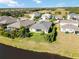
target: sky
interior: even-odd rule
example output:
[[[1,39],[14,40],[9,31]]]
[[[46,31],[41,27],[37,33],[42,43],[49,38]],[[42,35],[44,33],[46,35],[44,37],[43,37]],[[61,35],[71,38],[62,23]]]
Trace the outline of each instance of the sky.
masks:
[[[79,5],[79,0],[0,0],[0,8],[39,8],[42,7],[40,8],[47,7],[78,7]]]

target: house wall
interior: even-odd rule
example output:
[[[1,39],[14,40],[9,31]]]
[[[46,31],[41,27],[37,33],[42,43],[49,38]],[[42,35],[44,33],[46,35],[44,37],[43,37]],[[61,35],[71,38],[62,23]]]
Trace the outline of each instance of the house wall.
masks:
[[[67,16],[68,21],[71,17],[70,15],[67,15]]]
[[[45,21],[46,19],[47,21],[46,17],[42,16],[41,19]]]
[[[51,18],[53,16],[50,14],[43,14],[41,17],[42,20],[47,20]]]
[[[41,31],[36,31],[36,29],[31,28],[29,29],[31,33],[32,32],[41,33],[43,31],[46,33],[49,33],[47,31],[43,30]]]
[[[30,32],[36,32],[36,30],[31,28],[30,29],[29,28]]]
[[[78,26],[78,23],[60,23],[60,26],[67,25],[65,24],[69,24],[73,25]]]
[[[72,29],[65,29],[61,28],[61,32],[68,32],[72,33],[76,31]]]
[[[47,34],[48,34],[48,31],[43,31]]]
[[[77,15],[71,16],[72,15],[67,15],[67,19],[71,19],[76,18],[77,19],[78,18]]]

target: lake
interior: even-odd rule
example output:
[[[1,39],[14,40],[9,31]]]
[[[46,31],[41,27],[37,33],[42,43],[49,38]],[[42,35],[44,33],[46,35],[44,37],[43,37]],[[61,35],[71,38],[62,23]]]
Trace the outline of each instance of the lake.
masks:
[[[38,53],[40,52],[35,52],[27,50],[24,50],[16,48],[2,44],[0,44],[0,59],[73,59],[71,58],[70,58],[58,55],[54,54],[44,53],[42,52]]]

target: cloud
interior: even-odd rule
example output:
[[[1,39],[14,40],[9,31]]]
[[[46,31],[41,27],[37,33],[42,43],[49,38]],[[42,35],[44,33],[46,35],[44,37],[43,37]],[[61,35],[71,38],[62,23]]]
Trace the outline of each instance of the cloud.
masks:
[[[64,3],[60,3],[58,4],[57,4],[53,7],[65,7],[67,5]]]
[[[11,2],[13,0],[7,0],[3,1],[5,0],[0,0],[0,3],[6,4]]]
[[[32,0],[38,4],[43,2],[40,0]]]
[[[11,4],[6,4],[10,7],[17,7],[15,8],[19,7],[23,7],[25,5],[21,3],[22,4],[16,3],[9,3]]]
[[[23,7],[25,5],[23,4],[19,5],[21,4],[8,4],[9,7],[17,7],[15,8],[19,7]]]
[[[21,7],[25,4],[20,4],[18,1],[14,0],[0,0],[0,3],[3,4],[4,4],[10,7]]]
[[[69,4],[62,2],[63,3],[59,3],[54,6],[55,7],[79,7],[79,4],[75,4],[73,3]]]

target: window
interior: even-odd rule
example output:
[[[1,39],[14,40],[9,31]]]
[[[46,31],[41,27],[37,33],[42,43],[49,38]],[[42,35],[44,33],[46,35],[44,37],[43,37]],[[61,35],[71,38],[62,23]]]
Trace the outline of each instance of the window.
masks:
[[[75,31],[75,34],[79,34],[79,31]]]
[[[36,29],[36,31],[41,31],[41,29]]]

